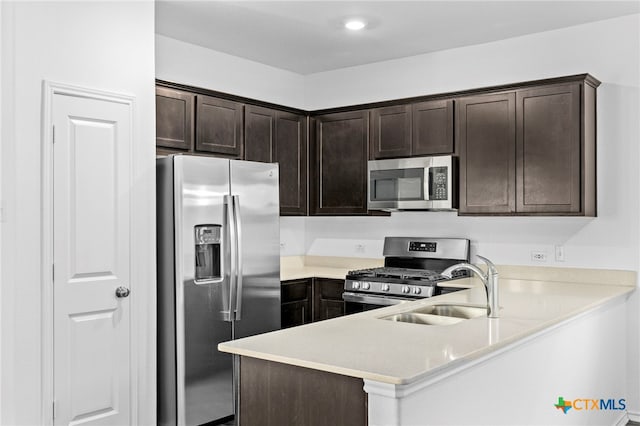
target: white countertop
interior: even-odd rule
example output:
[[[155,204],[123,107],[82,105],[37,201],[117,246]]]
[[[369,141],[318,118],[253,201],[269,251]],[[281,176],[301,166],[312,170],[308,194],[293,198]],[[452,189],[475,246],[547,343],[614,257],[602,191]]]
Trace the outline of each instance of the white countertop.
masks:
[[[396,322],[378,318],[432,304],[450,303],[486,305],[485,292],[479,281],[473,280],[473,288],[436,297],[319,322],[219,344],[220,351],[392,384],[408,384],[459,366],[518,342],[605,304],[626,298],[634,290],[635,285],[598,284],[500,279],[500,319],[490,319],[483,316],[444,326],[436,326]]]
[[[384,263],[384,259],[360,258],[352,258],[321,256],[290,256],[281,258],[280,277],[281,281],[310,278],[323,278],[340,279],[344,280],[348,272],[352,270],[382,266]]]

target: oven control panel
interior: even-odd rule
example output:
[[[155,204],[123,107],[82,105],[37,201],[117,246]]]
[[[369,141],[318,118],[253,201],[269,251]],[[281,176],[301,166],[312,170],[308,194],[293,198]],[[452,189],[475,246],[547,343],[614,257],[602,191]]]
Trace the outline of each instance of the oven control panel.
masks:
[[[399,283],[389,283],[373,281],[346,279],[344,288],[346,292],[369,293],[376,293],[380,295],[386,294],[390,295],[411,297],[416,298],[430,297],[434,295],[435,289],[435,285],[411,285]]]
[[[409,252],[433,252],[435,253],[437,249],[437,243],[435,242],[422,242],[410,241],[409,244]]]

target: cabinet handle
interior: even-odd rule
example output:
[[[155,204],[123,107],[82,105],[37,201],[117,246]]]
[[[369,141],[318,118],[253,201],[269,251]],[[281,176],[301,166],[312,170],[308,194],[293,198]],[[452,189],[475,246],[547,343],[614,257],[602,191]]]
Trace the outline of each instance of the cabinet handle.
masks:
[[[305,318],[305,308],[306,307],[302,306],[302,324],[305,324],[306,323]]]

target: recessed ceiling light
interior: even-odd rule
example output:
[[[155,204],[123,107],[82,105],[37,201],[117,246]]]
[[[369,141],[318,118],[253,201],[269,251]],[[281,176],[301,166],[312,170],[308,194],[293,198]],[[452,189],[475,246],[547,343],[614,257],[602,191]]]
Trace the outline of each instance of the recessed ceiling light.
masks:
[[[351,19],[346,21],[344,25],[347,29],[355,31],[363,29],[366,25],[366,24],[363,20],[357,19]]]

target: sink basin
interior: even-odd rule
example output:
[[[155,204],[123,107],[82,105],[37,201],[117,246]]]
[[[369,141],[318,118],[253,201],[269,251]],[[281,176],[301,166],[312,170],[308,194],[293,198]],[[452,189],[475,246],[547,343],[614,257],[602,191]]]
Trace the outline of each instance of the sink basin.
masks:
[[[469,319],[487,315],[487,308],[483,306],[446,304],[436,304],[415,309],[410,311],[382,317],[380,319],[398,322],[428,325],[447,325],[454,324]]]
[[[449,325],[464,321],[464,318],[458,318],[449,316],[445,316],[408,312],[382,317],[381,319],[399,322],[428,325]]]
[[[427,306],[413,310],[412,313],[425,314],[440,316],[452,317],[464,319],[468,319],[487,315],[487,308],[483,306],[467,305],[442,304],[433,305]]]

